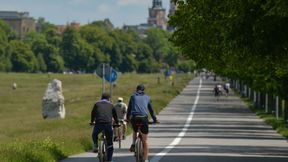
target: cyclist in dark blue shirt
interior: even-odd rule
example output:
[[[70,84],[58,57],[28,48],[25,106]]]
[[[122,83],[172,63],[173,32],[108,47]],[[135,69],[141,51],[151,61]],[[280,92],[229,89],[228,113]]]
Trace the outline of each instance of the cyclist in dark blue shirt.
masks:
[[[140,123],[142,125],[140,131],[142,135],[144,151],[144,158],[145,162],[148,161],[148,153],[149,155],[148,146],[148,141],[149,125],[148,114],[149,112],[151,116],[153,120],[153,121],[158,123],[156,116],[152,107],[151,101],[149,96],[145,94],[144,89],[145,91],[145,86],[141,84],[136,87],[136,91],[130,98],[130,99],[127,112],[126,120],[131,122],[131,124],[133,128],[133,139],[132,144],[129,150],[132,152],[136,151],[135,150],[135,146],[136,134],[138,128],[137,127],[136,123]]]

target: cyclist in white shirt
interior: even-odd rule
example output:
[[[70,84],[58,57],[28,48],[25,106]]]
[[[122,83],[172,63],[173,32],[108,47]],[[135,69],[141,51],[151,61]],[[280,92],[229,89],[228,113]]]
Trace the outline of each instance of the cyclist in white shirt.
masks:
[[[118,119],[119,123],[123,125],[123,137],[121,138],[125,139],[126,136],[125,136],[127,128],[126,122],[125,122],[127,111],[127,105],[123,102],[123,98],[121,97],[119,97],[117,102],[114,106],[114,108],[116,112]]]

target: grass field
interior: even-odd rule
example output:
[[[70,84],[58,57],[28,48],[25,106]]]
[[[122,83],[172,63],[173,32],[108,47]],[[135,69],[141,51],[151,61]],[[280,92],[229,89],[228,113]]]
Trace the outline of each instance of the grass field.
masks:
[[[30,162],[57,161],[66,157],[69,155],[85,151],[91,149],[91,129],[88,124],[91,110],[94,102],[100,98],[102,84],[101,83],[101,78],[91,74],[80,75],[80,74],[67,75],[61,74],[39,74],[5,73],[0,73],[0,157],[1,161]],[[154,108],[158,112],[167,105],[172,98],[178,94],[192,78],[194,76],[186,74],[176,75],[175,80],[175,85],[171,86],[169,80],[165,80],[160,74],[119,74],[116,86],[113,89],[113,102],[119,96],[123,97],[126,104],[130,96],[134,91],[137,84],[142,83],[146,86],[146,93],[151,96]],[[62,81],[62,87],[65,100],[66,117],[64,120],[58,119],[52,119],[44,120],[42,117],[42,98],[49,82],[55,78]],[[12,82],[16,82],[18,86],[16,90],[12,90]],[[157,76],[161,77],[160,84],[157,84]],[[109,86],[107,83],[105,89],[109,91]]]

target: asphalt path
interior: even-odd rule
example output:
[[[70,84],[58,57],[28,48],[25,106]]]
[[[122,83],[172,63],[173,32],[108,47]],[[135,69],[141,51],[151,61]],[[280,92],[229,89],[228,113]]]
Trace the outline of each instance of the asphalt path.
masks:
[[[161,124],[153,125],[150,126],[149,140],[150,151],[149,158],[150,162],[288,162],[288,144],[287,140],[275,132],[272,128],[266,124],[247,108],[240,98],[231,93],[228,97],[221,96],[219,102],[214,98],[212,90],[216,82],[211,79],[203,80],[205,79],[196,78],[189,83],[178,96],[174,98],[158,116]],[[130,135],[123,143],[121,149],[117,148],[117,143],[114,143],[115,152],[113,160],[116,162],[131,162],[135,161],[133,154],[128,151],[132,140]],[[60,162],[98,162],[97,154],[89,152],[68,157]]]

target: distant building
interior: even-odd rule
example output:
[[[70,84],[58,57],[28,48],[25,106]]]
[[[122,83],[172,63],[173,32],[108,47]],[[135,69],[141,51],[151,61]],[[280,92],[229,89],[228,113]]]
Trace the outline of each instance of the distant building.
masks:
[[[27,33],[32,32],[36,30],[36,27],[34,18],[30,17],[28,12],[7,11],[6,11],[0,11],[0,19],[4,20],[4,21],[14,29],[20,38],[24,38]]]
[[[177,5],[175,3],[171,2],[170,3],[170,7],[168,17],[169,19],[169,17],[174,15],[177,9]],[[168,25],[167,28],[167,30],[171,32],[175,30],[174,27]]]
[[[151,25],[144,23],[143,23],[139,25],[124,25],[123,28],[124,30],[128,30],[128,29],[136,31],[141,37],[146,37],[146,33],[145,33],[147,29],[154,27],[156,27],[155,25]]]
[[[61,34],[63,33],[68,26],[70,26],[76,29],[77,30],[79,30],[81,26],[81,24],[77,22],[73,22],[71,23],[67,23],[67,25],[56,25],[57,29],[57,32]]]
[[[146,37],[145,32],[148,29],[153,27],[157,27],[162,29],[165,30],[172,32],[175,30],[174,27],[167,25],[167,21],[166,12],[165,8],[162,7],[162,0],[153,0],[151,9],[150,7],[149,10],[149,15],[147,23],[143,23],[139,25],[125,25],[124,24],[123,29],[127,30],[130,29],[134,30],[138,33],[143,37]],[[174,4],[176,3],[170,2],[170,7],[168,17],[174,15],[177,9],[177,5]]]
[[[149,12],[148,25],[154,26],[154,25],[162,29],[166,30],[167,26],[166,11],[165,7],[164,9],[162,5],[162,0],[153,0],[153,3],[151,8],[149,8]]]

